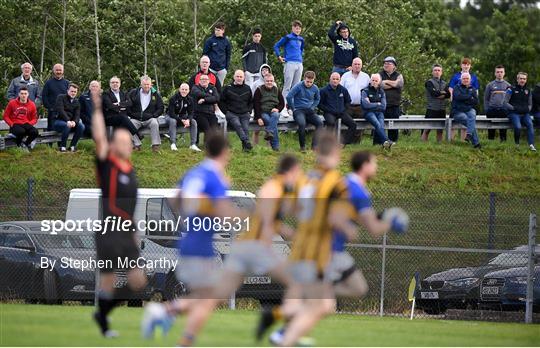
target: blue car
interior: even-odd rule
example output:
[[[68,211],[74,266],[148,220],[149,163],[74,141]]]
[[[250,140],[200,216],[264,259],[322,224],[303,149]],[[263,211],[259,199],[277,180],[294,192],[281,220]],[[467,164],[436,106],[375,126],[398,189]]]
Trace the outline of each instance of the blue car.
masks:
[[[480,290],[481,305],[484,307],[491,307],[506,310],[524,309],[526,301],[527,279],[528,267],[518,267],[499,271],[491,272],[485,275],[482,280]],[[533,284],[533,307],[535,311],[540,311],[540,265],[536,265],[534,269]]]

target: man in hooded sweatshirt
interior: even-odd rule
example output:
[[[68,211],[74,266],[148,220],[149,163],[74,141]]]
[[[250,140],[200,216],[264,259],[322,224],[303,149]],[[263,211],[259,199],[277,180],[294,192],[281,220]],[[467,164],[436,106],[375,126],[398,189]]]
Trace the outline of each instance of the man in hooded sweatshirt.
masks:
[[[243,50],[242,55],[242,61],[243,67],[245,74],[245,84],[251,87],[255,81],[260,80],[263,84],[264,78],[260,76],[260,70],[263,65],[267,63],[267,52],[265,47],[261,44],[262,32],[260,28],[254,28],[252,36],[252,42],[246,45]]]
[[[355,39],[350,36],[350,30],[346,24],[338,20],[330,28],[328,32],[328,36],[330,40],[334,45],[333,66],[332,72],[337,72],[342,75],[351,69],[353,59],[358,57],[358,45]]]

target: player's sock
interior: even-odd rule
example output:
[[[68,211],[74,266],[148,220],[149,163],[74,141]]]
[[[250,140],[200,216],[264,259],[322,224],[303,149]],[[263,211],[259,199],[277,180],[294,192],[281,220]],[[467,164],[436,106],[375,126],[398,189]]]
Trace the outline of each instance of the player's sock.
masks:
[[[256,332],[256,340],[259,341],[261,340],[265,332],[273,325],[275,321],[280,320],[282,317],[280,307],[264,307],[262,311],[258,326]]]
[[[98,311],[94,313],[94,318],[98,324],[100,328],[103,335],[106,336],[107,332],[109,331],[109,327],[107,317],[111,310],[116,306],[117,302],[113,299],[113,294],[102,290],[100,290],[98,296]]]

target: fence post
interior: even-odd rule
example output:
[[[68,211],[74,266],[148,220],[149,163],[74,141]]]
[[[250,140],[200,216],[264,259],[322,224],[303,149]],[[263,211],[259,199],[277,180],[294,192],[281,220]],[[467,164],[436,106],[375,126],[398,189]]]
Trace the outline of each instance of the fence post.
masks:
[[[533,213],[531,213],[529,219],[528,254],[528,264],[527,283],[526,302],[525,323],[532,323],[533,305],[533,282],[535,267],[534,263],[535,259],[536,233],[537,222],[536,221],[536,215]]]
[[[236,308],[236,290],[231,293],[229,300],[229,309],[231,310],[235,310]],[[232,247],[232,246],[234,239],[234,232],[231,231],[230,234],[229,254],[230,254]]]
[[[446,134],[446,141],[449,142],[451,141],[452,135],[452,119],[448,117],[445,122]]]
[[[34,181],[33,177],[29,177],[27,180],[27,204],[26,211],[27,209],[26,219],[29,221],[33,220],[33,190],[35,181]]]
[[[495,222],[496,214],[495,201],[496,195],[494,192],[490,192],[489,195],[489,206],[488,227],[488,249],[493,249],[494,247],[495,233]]]
[[[385,280],[385,276],[386,256],[387,234],[383,234],[382,255],[382,267],[381,274],[380,295],[380,308],[379,315],[382,317],[384,314],[384,300]]]

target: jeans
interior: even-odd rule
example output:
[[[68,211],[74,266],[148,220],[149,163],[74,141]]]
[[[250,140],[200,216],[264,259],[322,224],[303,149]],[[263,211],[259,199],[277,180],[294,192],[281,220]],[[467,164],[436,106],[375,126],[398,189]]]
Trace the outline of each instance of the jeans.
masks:
[[[279,149],[279,135],[277,125],[278,125],[279,117],[279,112],[275,112],[271,113],[262,113],[261,116],[265,125],[265,131],[273,135],[273,140],[272,138],[271,145],[272,149],[277,150]]]
[[[285,100],[291,88],[299,82],[300,82],[303,70],[303,64],[299,62],[286,62],[284,66],[284,80],[283,89],[282,93]]]
[[[524,125],[527,129],[527,140],[529,145],[534,144],[534,130],[531,118],[529,114],[524,114],[510,113],[508,117],[511,121],[514,129],[514,136],[515,144],[519,144],[520,140],[520,136],[522,125]]]
[[[385,132],[384,125],[384,113],[381,111],[377,112],[371,111],[364,111],[365,118],[374,128],[373,145],[379,144],[383,144],[384,142],[389,140]]]
[[[536,127],[540,127],[540,111],[538,112],[537,112],[533,114],[534,118],[534,122]]]
[[[200,132],[203,132],[205,136],[205,141],[207,140],[206,136],[211,132],[219,128],[219,124],[217,118],[215,114],[196,113],[194,116],[194,120],[196,120],[197,124],[197,135],[196,144],[199,145]]]
[[[56,119],[53,126],[56,132],[61,133],[61,140],[59,144],[60,147],[66,147],[67,142],[70,132],[74,131],[74,135],[71,141],[71,146],[75,148],[77,144],[84,131],[84,124],[79,120],[75,127],[71,128],[67,127],[67,122],[62,120]]]
[[[337,66],[334,65],[332,70],[332,74],[333,72],[337,72],[341,75],[342,75],[349,70],[347,70],[347,69],[343,67]]]
[[[399,106],[387,106],[386,111],[385,109],[384,115],[385,119],[398,119],[401,115],[401,111]],[[398,141],[399,134],[399,130],[388,130],[388,137],[391,141],[396,142]]]
[[[16,146],[20,146],[24,137],[27,136],[25,143],[25,145],[30,146],[31,143],[38,137],[39,133],[37,129],[29,123],[23,124],[15,124],[9,128],[9,132],[16,137]]]
[[[54,123],[56,119],[57,113],[57,112],[51,109],[48,109],[47,112],[47,130],[50,131],[54,130]]]
[[[150,133],[152,146],[161,144],[161,139],[159,131],[159,123],[157,118],[151,118],[147,120],[143,121],[135,119],[130,119],[135,128],[138,130],[141,128],[150,128]],[[134,134],[133,137],[133,142],[135,146],[141,146],[142,144],[138,134]]]
[[[177,132],[178,123],[180,123],[180,126],[183,127],[183,123],[176,120],[176,119],[166,115],[165,120],[167,121],[169,130],[169,135],[171,144],[176,144]],[[196,120],[192,119],[191,118],[189,127],[190,135],[190,145],[194,145],[196,143],[197,137],[197,124]]]
[[[456,112],[453,116],[453,121],[460,124],[465,125],[467,129],[466,133],[472,137],[472,146],[479,144],[478,134],[476,128],[476,109],[472,109],[466,112]]]
[[[227,111],[226,116],[227,124],[231,126],[235,131],[238,136],[243,143],[249,142],[249,129],[250,113],[241,114],[237,114],[229,111]]]
[[[330,128],[335,128],[337,121],[337,119],[341,119],[343,124],[347,126],[347,130],[346,130],[341,142],[345,145],[350,144],[354,141],[357,126],[353,119],[352,119],[350,115],[345,112],[343,113],[333,113],[325,112],[324,115],[326,126]]]
[[[314,125],[317,131],[322,126],[322,122],[319,117],[314,110],[310,109],[296,109],[293,113],[293,117],[295,121],[298,125],[298,129],[299,141],[301,149],[305,149],[305,129],[307,123]],[[316,138],[315,135],[312,139],[312,148],[316,147]]]

